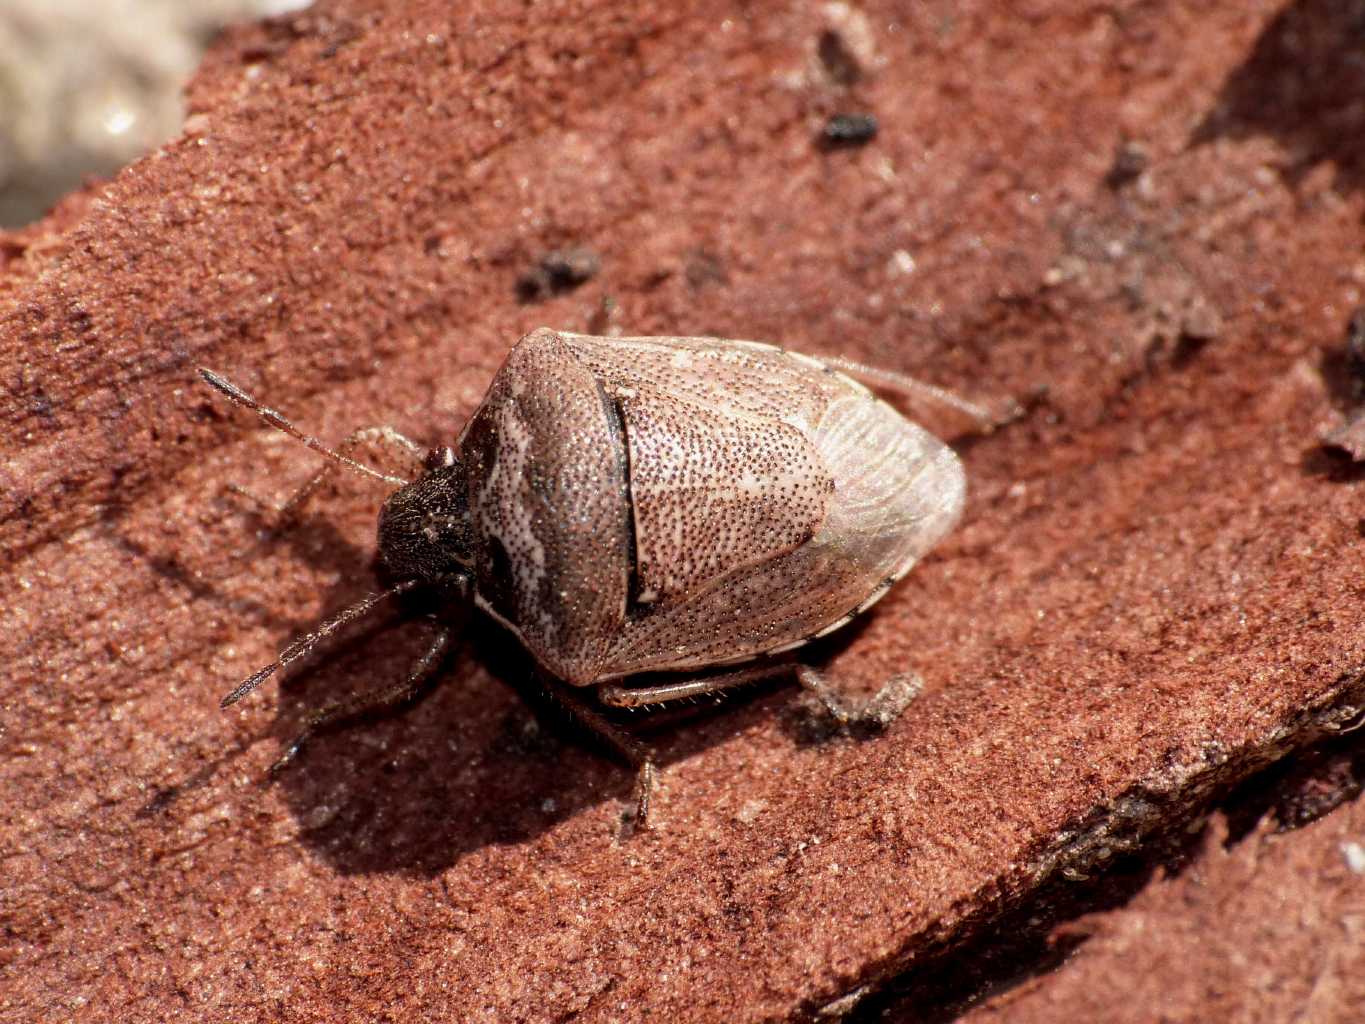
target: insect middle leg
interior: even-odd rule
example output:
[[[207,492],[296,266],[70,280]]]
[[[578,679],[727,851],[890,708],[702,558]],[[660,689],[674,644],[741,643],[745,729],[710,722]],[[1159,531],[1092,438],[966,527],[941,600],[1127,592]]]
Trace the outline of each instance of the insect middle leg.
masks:
[[[896,720],[906,708],[923,690],[923,680],[915,673],[894,674],[868,701],[856,702],[838,693],[816,669],[802,665],[796,667],[796,676],[802,688],[815,696],[839,725],[883,730]]]
[[[637,774],[633,797],[635,805],[633,824],[635,828],[647,829],[652,793],[657,777],[657,769],[653,749],[607,720],[599,713],[586,705],[573,688],[542,672],[540,678],[548,694],[575,721],[634,767]]]
[[[341,441],[336,449],[336,453],[348,459],[359,446],[383,445],[392,451],[399,452],[410,460],[412,471],[408,473],[408,479],[414,479],[420,471],[426,450],[390,426],[376,425],[358,429]],[[230,484],[229,489],[255,503],[276,513],[281,526],[291,526],[307,502],[339,467],[338,463],[330,461],[323,464],[319,470],[284,501],[279,503],[263,497],[240,485]]]

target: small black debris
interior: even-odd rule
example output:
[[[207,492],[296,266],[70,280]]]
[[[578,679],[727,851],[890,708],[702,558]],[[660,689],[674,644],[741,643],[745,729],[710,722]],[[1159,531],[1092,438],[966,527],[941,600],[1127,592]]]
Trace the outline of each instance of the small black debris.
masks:
[[[838,114],[831,117],[822,130],[819,141],[827,148],[844,148],[862,146],[874,139],[878,132],[878,122],[873,114]]]
[[[1345,354],[1348,365],[1352,372],[1365,382],[1365,305],[1355,309],[1347,324]]]
[[[1150,160],[1147,150],[1139,143],[1128,141],[1120,145],[1109,170],[1105,175],[1104,182],[1111,190],[1116,191],[1136,180],[1149,166]]]
[[[524,303],[537,301],[572,290],[599,274],[601,267],[600,257],[590,249],[580,247],[564,250],[556,250],[545,254],[534,266],[519,277],[516,287],[518,299]]]
[[[1336,385],[1337,397],[1355,407],[1343,417],[1339,425],[1325,434],[1322,441],[1329,446],[1344,451],[1357,463],[1365,462],[1365,403],[1365,360],[1365,305],[1354,310],[1346,325],[1344,351],[1331,359],[1339,372],[1335,376],[1337,381],[1345,381]]]

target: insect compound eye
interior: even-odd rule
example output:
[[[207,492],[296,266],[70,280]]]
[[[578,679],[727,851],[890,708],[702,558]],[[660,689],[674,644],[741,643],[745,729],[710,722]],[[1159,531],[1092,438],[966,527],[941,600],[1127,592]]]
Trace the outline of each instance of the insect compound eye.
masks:
[[[428,472],[453,466],[456,462],[456,457],[452,448],[448,446],[440,446],[429,450],[424,458],[424,470]]]

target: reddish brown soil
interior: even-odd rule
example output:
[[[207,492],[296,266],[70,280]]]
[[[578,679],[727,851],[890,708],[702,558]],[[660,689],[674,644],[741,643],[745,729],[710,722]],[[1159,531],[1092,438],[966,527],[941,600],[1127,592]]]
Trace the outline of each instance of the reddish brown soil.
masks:
[[[0,247],[0,754],[0,1020],[802,1020],[979,941],[994,925],[1069,879],[1102,878],[1114,859],[1193,826],[1230,787],[1351,723],[1365,702],[1362,469],[1318,443],[1341,413],[1343,329],[1360,299],[1365,121],[1355,5],[1327,1],[1076,4],[961,2],[770,5],[320,0],[315,10],[227,36],[194,81],[187,135]],[[914,667],[928,690],[881,740],[819,742],[789,689],[774,688],[694,721],[643,728],[664,757],[655,832],[622,842],[618,826],[630,776],[524,702],[526,660],[485,622],[432,697],[410,712],[320,738],[275,786],[260,775],[307,708],[401,674],[423,642],[420,626],[376,631],[226,714],[216,699],[297,631],[368,588],[376,489],[348,481],[282,540],[223,486],[237,480],[274,495],[308,474],[313,458],[207,393],[193,368],[219,368],[328,439],[379,421],[432,443],[451,439],[513,340],[537,326],[756,338],[904,369],[972,394],[1029,399],[1024,420],[961,445],[973,488],[965,524],[860,624],[812,654],[852,689]],[[1360,938],[1330,848],[1361,829],[1355,808],[1311,831],[1217,848],[1116,915],[1062,972],[976,1007],[991,1020],[1049,1019],[1049,1006],[1113,1017],[1105,998],[1135,1014],[1169,971],[1171,1019],[1214,1019],[1213,962],[1242,956],[1245,1020],[1272,1020],[1294,992],[1323,1019],[1349,1019],[1351,956],[1307,964],[1303,953]],[[578,288],[518,289],[546,253],[591,250],[601,270]],[[880,134],[858,149],[817,144],[830,114],[874,112]],[[1245,893],[1246,928],[1232,902],[1194,900],[1199,871]],[[1322,921],[1268,897],[1290,875]]]

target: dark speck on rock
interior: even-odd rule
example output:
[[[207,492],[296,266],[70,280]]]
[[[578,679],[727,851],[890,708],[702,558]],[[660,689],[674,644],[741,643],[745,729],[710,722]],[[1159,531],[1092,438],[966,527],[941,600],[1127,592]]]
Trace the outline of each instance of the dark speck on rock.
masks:
[[[862,146],[874,139],[878,132],[878,122],[873,114],[838,114],[831,117],[827,122],[821,132],[820,141],[826,148],[840,148]]]
[[[1361,379],[1365,381],[1365,305],[1355,308],[1348,322],[1346,333],[1346,357],[1351,370]]]
[[[552,296],[573,290],[598,274],[601,268],[600,258],[590,249],[578,247],[573,249],[551,251],[542,256],[535,265],[519,277],[516,288],[518,299],[524,303],[539,301]]]
[[[837,31],[829,30],[820,35],[817,50],[819,58],[826,72],[835,84],[843,86],[852,85],[861,79],[863,74],[859,61],[841,35]]]
[[[1119,146],[1115,154],[1114,159],[1104,179],[1106,185],[1112,190],[1117,191],[1140,177],[1150,164],[1150,159],[1146,149],[1139,143],[1128,141]]]

